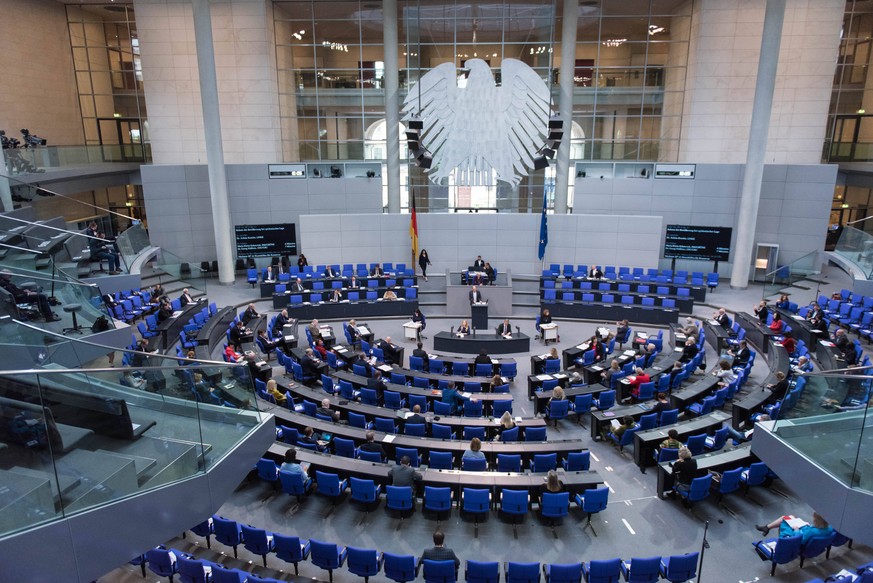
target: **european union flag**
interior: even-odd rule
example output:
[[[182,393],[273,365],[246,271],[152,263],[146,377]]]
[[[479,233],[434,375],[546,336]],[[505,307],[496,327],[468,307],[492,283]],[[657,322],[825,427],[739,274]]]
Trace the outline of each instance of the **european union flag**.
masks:
[[[539,241],[538,258],[542,261],[544,257],[547,244],[548,244],[548,235],[547,216],[546,212],[547,208],[547,196],[544,192],[540,232]]]

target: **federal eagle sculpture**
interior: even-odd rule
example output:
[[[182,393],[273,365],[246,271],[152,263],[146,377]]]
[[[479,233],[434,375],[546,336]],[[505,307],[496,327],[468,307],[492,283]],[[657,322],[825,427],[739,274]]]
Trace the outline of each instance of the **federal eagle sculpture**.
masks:
[[[420,137],[421,144],[432,154],[432,166],[428,169],[430,181],[444,184],[454,169],[456,185],[478,185],[491,183],[486,176],[492,169],[500,180],[515,185],[534,168],[534,160],[545,141],[551,109],[550,90],[539,75],[523,62],[515,59],[503,59],[501,69],[501,85],[496,84],[488,64],[483,59],[469,59],[465,65],[469,71],[464,88],[458,86],[458,73],[453,62],[441,64],[427,73],[410,89],[403,108],[404,120],[419,118],[424,127]]]

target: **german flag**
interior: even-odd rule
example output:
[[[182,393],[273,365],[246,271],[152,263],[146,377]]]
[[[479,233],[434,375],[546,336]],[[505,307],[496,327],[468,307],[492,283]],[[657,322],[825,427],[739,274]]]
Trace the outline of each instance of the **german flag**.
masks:
[[[412,260],[411,265],[415,266],[418,258],[419,249],[418,230],[417,219],[414,194],[410,193],[410,201],[411,205],[409,233],[411,241]]]

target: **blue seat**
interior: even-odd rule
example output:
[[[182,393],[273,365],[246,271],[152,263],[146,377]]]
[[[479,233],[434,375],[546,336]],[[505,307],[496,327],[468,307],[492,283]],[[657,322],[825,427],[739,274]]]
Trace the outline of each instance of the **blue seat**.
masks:
[[[359,396],[362,403],[368,405],[375,406],[379,406],[378,399],[378,394],[376,390],[362,387],[359,392]]]
[[[429,468],[436,469],[449,470],[453,469],[453,457],[452,452],[431,451],[429,455]]]
[[[704,438],[704,448],[709,451],[717,451],[722,449],[725,445],[727,440],[729,427],[725,426],[716,431],[713,436]]]
[[[354,444],[354,440],[336,437],[333,441],[336,455],[348,458],[355,459],[357,456],[358,451]]]
[[[702,455],[704,451],[704,447],[706,438],[706,434],[701,434],[697,435],[693,435],[688,437],[686,441],[686,446],[691,452],[693,456]]]
[[[457,574],[455,562],[452,560],[445,560],[439,561],[426,559],[422,561],[423,573],[425,583],[455,583],[457,580]]]
[[[275,553],[278,558],[288,563],[293,563],[295,570],[295,575],[299,574],[298,567],[298,563],[307,559],[310,553],[310,543],[307,541],[303,542],[296,536],[290,536],[274,533]]]
[[[332,574],[333,570],[341,568],[347,556],[347,548],[340,549],[337,544],[319,541],[310,538],[311,556],[310,560],[313,564],[329,572],[329,579],[332,583]]]
[[[653,452],[655,457],[656,463],[659,463],[677,460],[679,448],[659,448],[657,451]]]
[[[177,555],[176,564],[181,583],[212,583],[211,571],[215,565],[209,561],[190,558],[184,555]],[[209,573],[205,570],[209,568]]]
[[[726,471],[722,473],[720,481],[718,483],[718,489],[716,490],[717,498],[720,502],[724,495],[737,491],[740,487],[740,482],[743,471],[743,468],[737,468],[735,469]]]
[[[437,423],[432,423],[431,426],[432,437],[436,439],[447,439],[451,440],[454,439],[454,435],[452,427],[450,426]],[[441,402],[435,402],[434,405],[439,405]],[[435,410],[435,413],[439,413],[439,411]]]
[[[648,430],[653,429],[657,426],[657,421],[658,413],[649,413],[641,416],[638,422],[638,431],[644,431]]]
[[[498,583],[500,572],[498,562],[483,562],[467,560],[465,567],[465,577],[466,583]]]
[[[386,486],[386,507],[391,510],[396,510],[402,513],[413,508],[413,492],[411,487],[407,486],[389,486]]]
[[[260,458],[256,465],[257,472],[260,479],[273,483],[277,488],[279,485],[279,472],[278,467],[274,461],[267,458]]]
[[[377,505],[381,492],[381,486],[377,484],[372,480],[349,477],[351,492],[351,499],[364,504],[368,511],[372,505]]]
[[[517,374],[517,363],[512,362],[510,363],[501,363],[500,368],[500,374],[502,377],[506,377],[513,381]]]
[[[487,471],[487,460],[484,458],[462,458],[462,470],[467,471]]]
[[[275,546],[273,534],[261,529],[248,525],[241,525],[241,531],[244,542],[244,548],[257,555],[261,555],[264,567],[266,567],[266,558],[267,554],[275,550]]]
[[[511,442],[518,441],[519,431],[521,430],[517,427],[511,429],[505,430],[501,433],[500,438],[500,442]]]
[[[189,529],[194,534],[206,538],[207,549],[211,549],[211,537],[214,533],[212,518],[210,518]]]
[[[621,559],[616,558],[608,560],[593,560],[587,563],[582,563],[582,573],[584,578],[587,583],[618,583],[621,575]]]
[[[390,434],[397,434],[397,428],[392,419],[385,418],[379,417],[374,418],[374,429],[377,431]]]
[[[549,402],[548,417],[549,420],[553,420],[556,428],[557,426],[558,420],[566,418],[569,413],[569,408],[570,402],[565,399],[560,400],[552,400]]]
[[[464,403],[464,417],[481,417],[483,413],[483,401],[466,400]]]
[[[576,471],[588,471],[590,467],[590,452],[586,450],[581,452],[572,452],[568,453],[566,459],[563,460],[562,464],[565,470],[569,472]]]
[[[171,583],[177,571],[177,563],[171,551],[162,546],[150,550],[145,553],[145,562],[150,570],[159,576],[167,577]]]
[[[404,426],[404,434],[411,436],[426,437],[426,425],[423,423],[406,423]]]
[[[497,454],[497,470],[500,472],[513,472],[517,473],[521,471],[521,454]]]
[[[531,464],[531,471],[535,473],[544,473],[557,468],[557,453],[551,453],[549,454],[534,454]]]
[[[365,583],[368,583],[369,577],[377,575],[381,571],[383,558],[376,549],[365,549],[354,547],[346,547],[347,559],[347,563],[346,567],[348,571],[365,579]]]
[[[562,492],[558,493],[544,492],[541,498],[540,510],[543,517],[552,519],[552,521],[569,515],[569,492]],[[547,582],[549,577],[547,572],[546,576]]]
[[[402,398],[399,392],[385,390],[383,393],[384,405],[385,408],[396,410],[406,407],[406,400]]]
[[[794,560],[800,557],[802,545],[802,535],[798,534],[793,536],[768,539],[752,543],[756,551],[763,559],[771,562],[771,577],[775,574],[776,567],[780,564],[785,564]]]
[[[519,522],[523,522],[523,516],[528,513],[530,506],[530,500],[528,490],[522,490],[502,489],[500,493],[501,503],[500,509],[506,514],[513,516],[520,516],[521,518]],[[513,523],[514,528],[517,526]]]
[[[419,567],[415,556],[409,555],[399,555],[386,552],[382,554],[384,574],[387,578],[399,583],[407,583],[416,579],[418,575]]]
[[[574,497],[578,507],[588,515],[585,527],[591,526],[591,518],[593,514],[601,512],[607,507],[608,501],[609,487],[602,487],[594,489],[587,489],[580,495],[578,494]],[[592,533],[596,535],[592,526]]]
[[[512,413],[512,400],[501,400],[497,401],[492,401],[492,411],[491,416],[496,419],[499,419],[506,412]]]
[[[439,487],[425,486],[423,508],[436,513],[441,516],[443,511],[450,514],[453,501],[452,498],[452,489],[449,487]]]
[[[283,492],[297,497],[298,503],[301,497],[309,493],[312,485],[312,480],[299,473],[294,473],[279,471],[279,479]]]
[[[418,448],[397,447],[395,450],[397,463],[399,464],[404,456],[410,458],[410,465],[415,468],[419,467],[421,462],[421,457]]]
[[[363,429],[372,429],[374,423],[370,422],[367,422],[365,416],[359,413],[349,412],[348,415],[348,419],[349,425],[353,427],[357,427]]]
[[[829,548],[833,541],[835,536],[835,532],[832,532],[826,536],[812,537],[806,543],[801,546],[800,559],[800,566],[802,569],[806,558],[813,558],[823,553]]]
[[[628,428],[618,437],[610,431],[607,435],[615,444],[619,446],[619,450],[623,451],[624,447],[634,443],[634,436],[637,430],[637,426],[636,427]]]
[[[672,409],[670,410],[666,410],[661,412],[659,418],[659,426],[664,427],[662,426],[675,424],[678,420],[679,409]]]
[[[325,472],[316,471],[316,493],[331,498],[336,505],[345,490],[348,486],[347,480],[341,480],[337,474]]]
[[[381,454],[377,451],[366,451],[358,450],[358,459],[375,463],[382,463],[383,461]]]
[[[481,441],[485,441],[485,427],[464,427],[463,432],[463,440],[472,440],[473,438],[477,438]]]
[[[642,558],[633,558],[629,561],[622,561],[620,568],[621,572],[627,583],[654,583],[660,580],[660,569],[661,557]]]
[[[505,565],[505,583],[540,583],[540,563],[529,563],[507,562]]]
[[[237,522],[218,516],[213,516],[213,525],[216,540],[224,545],[232,547],[234,551],[234,557],[237,558],[237,553],[238,547],[242,542],[240,526]]]
[[[491,376],[493,371],[493,365],[486,363],[479,363],[475,365],[475,372],[476,376]]]
[[[660,573],[662,577],[673,583],[683,583],[695,577],[696,574],[699,552],[695,552],[682,555],[678,555],[667,557],[662,557],[661,562]]]
[[[687,506],[691,506],[694,502],[702,500],[709,496],[712,479],[712,474],[706,474],[708,475],[692,479],[689,491],[681,490],[677,490],[677,492],[683,499]]]
[[[600,410],[607,410],[615,405],[616,390],[608,390],[606,391],[601,391],[598,398],[593,399],[593,406]]]
[[[461,500],[461,507],[463,511],[474,515],[477,524],[480,516],[485,515],[487,518],[491,503],[490,490],[486,488],[479,489],[477,488],[465,488],[462,489]]]
[[[547,429],[544,427],[526,427],[524,433],[524,438],[525,442],[543,441],[547,441]]]
[[[543,564],[543,571],[546,583],[580,583],[582,576],[582,562],[577,563],[563,564]]]

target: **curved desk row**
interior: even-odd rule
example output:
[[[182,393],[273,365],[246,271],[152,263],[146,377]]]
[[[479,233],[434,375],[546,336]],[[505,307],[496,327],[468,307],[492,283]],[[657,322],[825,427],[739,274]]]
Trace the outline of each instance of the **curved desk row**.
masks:
[[[777,383],[776,373],[780,371],[788,376],[790,367],[790,358],[785,348],[774,343],[770,348],[767,358],[770,369],[770,373],[763,383],[760,389],[754,388],[743,398],[733,403],[732,408],[732,424],[735,429],[741,429],[746,423],[750,421],[753,414],[762,410],[765,405],[775,401],[770,390],[763,388],[767,384],[773,384]]]
[[[372,277],[356,278],[357,289],[361,290],[372,289],[379,289],[383,290],[387,287],[412,287],[417,286],[417,278],[402,276],[384,276],[382,277]],[[351,277],[325,278],[309,278],[301,277],[301,284],[307,292],[312,291],[329,293],[334,289],[341,289],[348,290],[351,284]],[[260,284],[260,294],[262,298],[268,298],[274,294],[276,285],[285,285],[289,287],[296,283],[296,276],[292,276],[290,280],[280,281],[265,281]],[[370,285],[371,281],[376,283]],[[321,286],[316,286],[317,282]]]
[[[203,298],[199,301],[190,303],[183,308],[178,314],[171,317],[158,324],[155,330],[156,335],[148,339],[148,350],[151,352],[158,350],[164,351],[175,343],[180,333],[192,318],[204,307],[208,305],[206,299]]]
[[[348,419],[348,413],[352,412],[364,415],[370,421],[377,417],[392,418],[400,433],[404,433],[405,423],[405,417],[411,408],[401,409],[397,411],[349,400],[333,395],[328,395],[324,392],[299,385],[289,386],[282,383],[282,389],[292,394],[295,399],[305,399],[318,405],[325,397],[331,401],[331,408],[340,412],[342,419]],[[426,417],[429,425],[433,423],[450,426],[460,438],[465,427],[480,427],[485,429],[487,438],[495,438],[498,434],[499,420],[489,417],[442,416],[423,413],[421,414]],[[523,439],[524,429],[531,427],[547,427],[544,418],[531,417],[533,418],[515,418],[516,426],[520,428],[520,439]]]
[[[626,319],[633,323],[654,324],[665,325],[678,322],[679,310],[675,308],[652,307],[637,305],[594,303],[577,302],[573,303],[565,302],[557,302],[553,303],[543,302],[541,307],[549,309],[553,317],[606,321],[618,321]]]
[[[692,313],[694,305],[694,300],[687,296],[674,296],[666,294],[639,294],[631,292],[618,292],[590,290],[559,289],[555,290],[541,289],[541,302],[546,303],[551,301],[576,302],[618,303],[622,305],[650,307],[665,307],[670,303],[682,313]],[[546,294],[551,290],[555,294]]]
[[[721,473],[730,470],[747,466],[759,460],[752,453],[750,444],[743,444],[735,448],[708,453],[694,457],[697,463],[698,472],[701,477],[711,470]],[[663,462],[658,464],[657,487],[658,498],[665,499],[665,493],[673,489],[674,481],[672,462]]]
[[[645,431],[638,431],[634,433],[634,462],[644,473],[646,466],[655,465],[654,453],[660,444],[667,439],[669,429],[676,429],[680,441],[686,441],[688,437],[705,433],[710,435],[723,426],[731,417],[723,411],[715,411],[712,413],[691,419]]]
[[[769,350],[771,341],[776,337],[784,336],[782,332],[775,332],[766,325],[761,322],[757,316],[743,312],[737,312],[735,315],[735,321],[746,332],[746,339],[756,346],[762,353],[766,354]],[[794,324],[786,321],[786,324],[790,324],[792,331],[796,328]]]
[[[555,453],[559,464],[569,453],[583,451],[587,449],[582,440],[563,440],[561,441],[526,442],[483,442],[481,450],[490,464],[496,465],[498,454],[511,454],[520,455],[524,466],[529,467],[534,455]],[[452,452],[455,466],[460,467],[461,458],[470,445],[467,440],[446,440],[386,433],[374,431],[376,442],[381,444],[389,459],[396,460],[396,448],[417,448],[422,457],[422,463],[428,464],[430,451]],[[352,426],[324,421],[278,407],[269,410],[275,415],[278,424],[297,428],[301,433],[305,427],[312,427],[316,433],[353,440],[357,447],[366,441],[366,430]]]
[[[290,317],[301,320],[322,319],[347,319],[383,316],[390,317],[411,316],[418,307],[418,300],[374,301],[344,302],[337,303],[325,302],[314,304],[289,304],[289,295],[274,296],[274,309],[287,309]]]
[[[460,500],[462,488],[487,488],[492,491],[492,500],[495,505],[499,504],[501,489],[526,490],[534,501],[539,494],[546,479],[546,473],[530,473],[476,472],[422,468],[418,470],[422,477],[420,489],[416,494],[420,496],[425,486],[452,488],[455,500]],[[372,480],[381,485],[391,485],[389,473],[393,464],[371,462],[297,449],[298,460],[310,464],[309,475],[314,478],[316,471],[338,474],[341,479],[352,477]],[[582,494],[585,490],[597,487],[604,482],[596,471],[581,471],[569,472],[559,469],[559,478],[569,492]],[[281,461],[288,446],[281,443],[274,443],[267,452],[276,461]]]
[[[707,290],[706,286],[699,286],[687,284],[678,284],[665,282],[647,281],[634,281],[581,278],[571,278],[570,281],[575,289],[603,291],[621,293],[625,291],[647,294],[658,288],[665,288],[669,291],[662,295],[678,296],[678,289],[685,288],[689,290],[690,297],[699,302],[705,301]],[[543,288],[547,279],[556,281],[556,289],[561,290],[561,285],[557,283],[561,278],[540,278],[540,287]]]
[[[468,335],[461,337],[446,331],[441,331],[434,335],[434,349],[438,351],[444,351],[465,354],[478,354],[482,349],[488,354],[526,353],[530,351],[530,337],[524,334],[518,333],[509,338],[505,338],[494,333],[477,332],[476,335]]]

